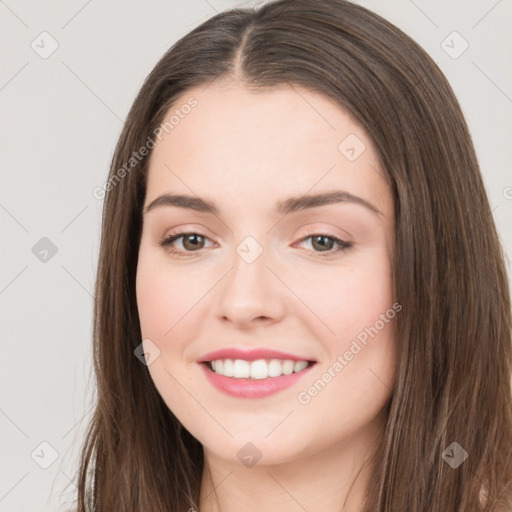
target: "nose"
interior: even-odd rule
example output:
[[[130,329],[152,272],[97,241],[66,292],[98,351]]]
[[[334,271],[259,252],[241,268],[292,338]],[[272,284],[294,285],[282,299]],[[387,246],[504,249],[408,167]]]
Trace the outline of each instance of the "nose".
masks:
[[[253,261],[242,252],[235,252],[232,262],[232,268],[224,278],[223,283],[219,290],[219,299],[217,303],[217,316],[225,322],[229,321],[238,326],[248,328],[253,324],[259,326],[261,322],[272,323],[279,321],[284,314],[285,288],[281,282],[276,276],[276,272],[273,268],[269,258],[265,250]]]

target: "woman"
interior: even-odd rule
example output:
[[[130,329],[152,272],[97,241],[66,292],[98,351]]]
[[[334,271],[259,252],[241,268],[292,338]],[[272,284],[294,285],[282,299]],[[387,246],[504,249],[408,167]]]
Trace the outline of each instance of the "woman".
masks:
[[[168,51],[147,78],[130,111],[114,155],[106,190],[96,295],[94,340],[98,403],[83,450],[79,482],[78,510],[224,511],[239,510],[450,511],[509,510],[512,506],[511,314],[509,290],[502,253],[468,129],[450,86],[427,54],[406,35],[374,13],[342,0],[277,0],[256,9],[221,12],[192,31]]]

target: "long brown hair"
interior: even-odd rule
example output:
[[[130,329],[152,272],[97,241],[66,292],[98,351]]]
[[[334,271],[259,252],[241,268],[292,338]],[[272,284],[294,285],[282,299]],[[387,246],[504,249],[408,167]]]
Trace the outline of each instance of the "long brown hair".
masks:
[[[468,128],[450,85],[432,59],[407,35],[373,12],[343,0],[279,0],[266,3],[258,9],[236,9],[215,15],[182,38],[164,55],[146,79],[130,111],[113,156],[105,198],[94,310],[94,367],[97,384],[97,403],[81,453],[78,492],[78,511],[181,511],[198,508],[203,462],[202,445],[184,429],[157,392],[146,367],[133,354],[142,339],[136,304],[135,281],[149,156],[130,160],[156,134],[171,106],[191,88],[219,78],[236,81],[255,91],[287,83],[300,85],[332,98],[363,126],[375,144],[394,196],[396,227],[392,278],[397,299],[404,307],[396,319],[398,364],[384,435],[364,510],[371,512],[483,511],[512,509],[512,335],[510,293],[503,255]],[[455,453],[467,453],[467,459],[457,467],[448,460]]]

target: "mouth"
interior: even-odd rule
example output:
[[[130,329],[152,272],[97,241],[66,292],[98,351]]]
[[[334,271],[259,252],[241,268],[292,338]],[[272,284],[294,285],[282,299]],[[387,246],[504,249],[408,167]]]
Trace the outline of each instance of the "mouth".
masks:
[[[209,384],[222,393],[231,397],[246,399],[261,399],[296,385],[318,362],[287,354],[265,351],[258,351],[246,352],[242,354],[237,350],[235,355],[231,349],[228,353],[221,351],[211,354],[198,362],[204,376]]]

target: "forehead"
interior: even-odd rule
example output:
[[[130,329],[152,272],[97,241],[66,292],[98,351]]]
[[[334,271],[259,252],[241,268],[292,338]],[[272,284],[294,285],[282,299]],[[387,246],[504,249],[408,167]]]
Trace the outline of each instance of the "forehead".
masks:
[[[372,141],[360,125],[353,120],[341,106],[326,96],[295,85],[286,85],[254,92],[237,83],[211,83],[186,91],[170,108],[161,126],[172,117],[172,121],[157,142],[151,157],[147,187],[148,200],[164,192],[192,193],[204,197],[222,197],[238,204],[260,203],[289,196],[340,188],[368,199],[381,211],[390,210],[389,193]]]

